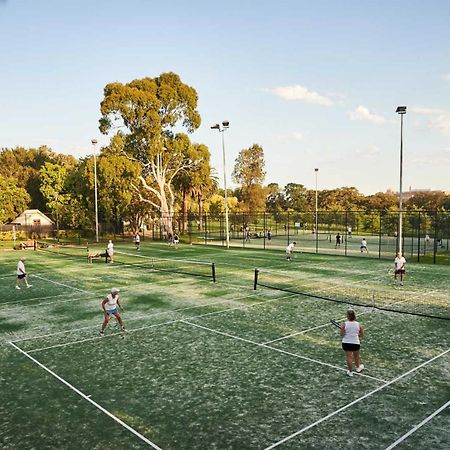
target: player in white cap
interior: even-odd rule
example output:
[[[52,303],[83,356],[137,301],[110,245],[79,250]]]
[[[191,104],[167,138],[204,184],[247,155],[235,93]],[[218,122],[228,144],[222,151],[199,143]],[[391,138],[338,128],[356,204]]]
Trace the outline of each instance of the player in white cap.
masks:
[[[110,320],[114,316],[119,324],[123,332],[127,331],[124,326],[123,321],[118,311],[118,307],[123,312],[123,308],[120,303],[119,299],[119,295],[120,289],[116,288],[112,288],[109,294],[105,298],[102,302],[102,307],[104,314],[104,319],[100,333],[101,336],[104,336],[104,331]]]

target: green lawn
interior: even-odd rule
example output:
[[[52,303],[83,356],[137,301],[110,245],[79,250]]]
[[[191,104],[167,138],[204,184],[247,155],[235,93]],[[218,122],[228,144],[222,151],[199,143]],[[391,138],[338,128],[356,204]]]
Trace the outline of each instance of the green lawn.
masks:
[[[298,253],[290,264],[285,260],[284,250],[226,249],[213,246],[183,245],[177,250],[161,243],[144,243],[138,257],[132,244],[117,244],[114,264],[106,264],[99,259],[87,265],[84,252],[70,251],[71,256],[36,251],[0,253],[0,285],[2,291],[0,317],[0,448],[5,449],[128,449],[153,448],[172,449],[266,449],[274,445],[283,449],[359,448],[385,449],[425,419],[429,419],[397,448],[438,449],[450,448],[450,415],[448,407],[433,418],[429,417],[449,400],[450,364],[450,321],[357,307],[356,312],[367,333],[361,349],[366,369],[361,376],[347,377],[338,332],[328,320],[344,318],[347,304],[260,287],[253,289],[254,269],[260,269],[260,283],[289,287],[323,297],[350,299],[373,298],[400,309],[450,317],[449,266],[409,264],[405,287],[393,286],[389,261]],[[100,302],[112,286],[122,288],[123,317],[129,332],[123,337],[113,325],[102,339],[98,334],[102,318]],[[14,290],[15,267],[21,254],[26,254],[31,289]],[[210,264],[215,263],[217,282],[212,281]]]

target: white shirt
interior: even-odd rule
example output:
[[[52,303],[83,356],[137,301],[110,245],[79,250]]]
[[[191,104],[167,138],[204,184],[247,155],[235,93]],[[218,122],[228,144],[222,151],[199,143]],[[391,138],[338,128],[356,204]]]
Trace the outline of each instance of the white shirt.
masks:
[[[113,252],[114,245],[111,241],[110,243],[108,243],[107,247],[109,254],[112,254]]]
[[[395,268],[396,270],[400,270],[405,268],[404,266],[406,263],[406,259],[402,256],[403,257],[399,257],[397,256],[394,261]]]
[[[286,248],[286,253],[292,253],[294,249],[294,247],[295,247],[293,243],[289,244]]]
[[[356,344],[360,344],[359,335],[360,327],[361,329],[359,322],[355,321],[345,321],[345,334],[343,337],[342,342],[345,343]]]
[[[25,266],[23,262],[23,261],[20,260],[18,263],[17,268],[17,275],[21,275],[27,272],[25,270]]]
[[[367,247],[367,242],[364,240],[362,240],[361,243],[361,247]]]
[[[113,310],[117,308],[117,302],[119,299],[119,295],[116,295],[114,298],[111,293],[107,295],[106,300],[107,298],[107,302],[105,305],[105,309],[108,310]]]
[[[135,238],[135,242],[138,243],[140,242],[140,235],[136,235]]]

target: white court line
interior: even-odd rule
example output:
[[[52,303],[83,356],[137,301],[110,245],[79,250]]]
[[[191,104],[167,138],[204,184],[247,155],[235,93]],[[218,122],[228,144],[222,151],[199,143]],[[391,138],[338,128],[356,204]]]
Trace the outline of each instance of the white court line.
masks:
[[[36,274],[33,274],[32,277],[35,277],[40,279],[44,281],[50,282],[57,285],[69,288],[73,290],[75,290],[93,295],[95,294],[91,291],[89,291],[81,289],[62,283],[46,278]]]
[[[63,347],[80,343],[102,339],[120,334],[120,332],[105,336],[97,336],[81,340],[71,341],[65,343],[34,349],[28,351],[28,353],[36,352],[56,348]],[[235,310],[257,306],[272,301],[283,299],[281,296],[280,298],[268,300],[264,302],[261,302],[250,305],[242,305],[217,311],[214,311],[195,316],[189,317],[189,319],[205,317],[207,316],[224,313]],[[128,333],[131,333],[156,327],[181,322],[186,318],[181,318],[173,320],[145,326],[133,329],[127,330]],[[46,336],[38,336],[41,337],[45,337],[72,331],[71,329],[70,331],[57,332]],[[38,339],[36,338],[22,338],[13,342],[20,342],[25,340]],[[227,300],[214,303],[217,304],[226,302]],[[207,305],[201,305],[196,307],[215,305],[213,304]],[[186,309],[193,308],[195,307],[183,308]],[[92,327],[83,327],[86,328],[94,328]],[[157,315],[155,314],[149,317]],[[283,298],[290,297],[287,296]],[[139,319],[137,318],[133,320]]]
[[[249,294],[243,296],[235,297],[230,299],[226,299],[216,302],[206,304],[198,305],[193,305],[186,307],[178,308],[170,310],[164,311],[159,312],[154,314],[144,315],[132,318],[128,318],[126,322],[137,320],[152,318],[160,315],[192,309],[211,306],[223,303],[236,301],[251,297],[255,294]],[[28,340],[32,340],[44,338],[62,334],[70,333],[75,331],[89,329],[98,327],[90,324],[89,326],[79,327],[61,331],[56,332],[44,335],[33,336],[33,337],[22,338],[12,341],[16,343]],[[257,304],[261,304],[266,302],[260,302],[250,305],[242,305],[242,307],[249,306],[256,306]]]
[[[264,449],[265,450],[270,450],[277,447],[295,437],[316,426],[334,416],[367,398],[393,384],[414,372],[427,365],[439,358],[450,352],[450,349],[448,349],[437,355],[431,359],[413,368],[401,375],[381,386],[360,397],[318,420],[294,433],[288,436]]]
[[[181,322],[189,325],[203,329],[207,331],[222,335],[233,339],[241,341],[261,347],[276,351],[276,352],[284,354],[308,361],[316,364],[325,366],[342,371],[346,372],[347,369],[317,360],[304,356],[296,354],[274,347],[261,343],[260,343],[224,332],[200,325],[189,321],[185,319],[182,319]],[[387,383],[387,381],[361,373],[354,372],[356,375],[375,380],[383,383]]]
[[[328,323],[323,324],[303,330],[287,335],[283,336],[279,338],[268,341],[263,343],[263,345],[266,345],[281,341],[292,337],[298,335],[307,333],[311,331],[326,327],[332,325],[330,322],[326,322]],[[361,313],[357,315],[359,316],[365,313]],[[340,319],[339,321],[346,320],[344,319]]]
[[[384,450],[390,450],[394,448],[408,437],[414,433],[420,428],[428,422],[445,409],[450,406],[450,400],[442,406],[427,417],[421,422],[413,427],[410,431],[406,433]]]
[[[156,450],[161,450],[161,448],[148,439],[133,428],[111,413],[103,407],[94,401],[88,396],[72,385],[43,364],[31,356],[26,352],[10,341],[9,344],[51,375],[61,382],[80,396],[86,400],[98,409],[111,418],[123,427],[132,433],[144,442]]]

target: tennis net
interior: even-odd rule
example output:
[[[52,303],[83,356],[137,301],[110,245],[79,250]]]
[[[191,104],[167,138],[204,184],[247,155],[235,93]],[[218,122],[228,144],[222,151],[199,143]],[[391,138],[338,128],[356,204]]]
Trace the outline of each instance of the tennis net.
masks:
[[[216,282],[216,271],[215,264],[212,262],[197,261],[193,260],[160,258],[137,254],[129,253],[121,251],[114,251],[114,264],[117,264],[121,266],[133,268],[137,270],[141,269],[187,275],[206,278],[210,279],[214,282]]]
[[[43,252],[50,253],[57,255],[65,256],[75,258],[87,258],[89,249],[88,245],[63,244],[41,241],[36,241],[36,249]]]
[[[286,272],[255,269],[254,276],[254,291],[259,286],[269,289],[281,291],[314,299],[344,304],[349,306],[368,307],[378,310],[444,320],[450,320],[450,301],[445,293],[435,291],[423,292],[412,292],[382,287],[368,286],[360,284],[328,281],[323,287],[319,288],[316,281]]]

